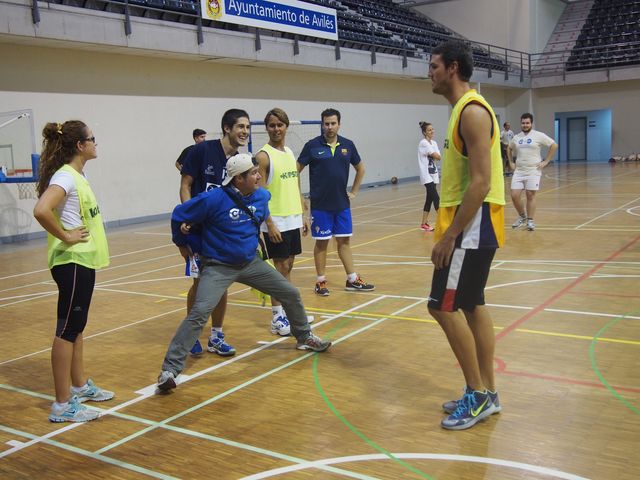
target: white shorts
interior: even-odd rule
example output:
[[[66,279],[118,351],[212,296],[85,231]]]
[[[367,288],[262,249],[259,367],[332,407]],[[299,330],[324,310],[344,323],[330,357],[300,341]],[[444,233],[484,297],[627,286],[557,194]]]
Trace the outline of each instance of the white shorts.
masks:
[[[532,174],[528,175],[518,174],[516,170],[512,177],[511,184],[511,190],[524,190],[535,191],[539,190],[541,174]]]
[[[185,276],[190,277],[195,279],[200,277],[201,262],[198,253],[194,253],[193,256],[189,256],[189,257],[186,261]]]

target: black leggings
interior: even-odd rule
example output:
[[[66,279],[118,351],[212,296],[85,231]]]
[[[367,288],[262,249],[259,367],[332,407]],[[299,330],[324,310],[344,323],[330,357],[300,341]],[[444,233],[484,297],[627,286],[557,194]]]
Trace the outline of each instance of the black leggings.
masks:
[[[52,276],[58,286],[59,292],[57,311],[57,318],[56,337],[73,343],[79,334],[83,332],[87,322],[88,314],[95,282],[95,270],[73,263],[54,266],[51,270]]]
[[[426,191],[426,198],[425,203],[423,209],[424,212],[430,212],[432,203],[437,212],[439,208],[439,202],[440,198],[437,190],[435,182],[431,182],[425,185]]]

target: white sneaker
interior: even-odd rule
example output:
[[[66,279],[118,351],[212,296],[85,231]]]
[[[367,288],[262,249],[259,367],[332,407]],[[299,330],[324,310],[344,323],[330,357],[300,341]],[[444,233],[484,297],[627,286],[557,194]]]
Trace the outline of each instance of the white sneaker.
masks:
[[[516,229],[524,225],[527,221],[526,217],[522,216],[521,216],[512,224],[512,228],[515,229]]]
[[[277,334],[281,336],[286,336],[290,335],[290,324],[286,316],[287,315],[280,315],[273,318],[271,324],[271,334]]]
[[[99,402],[111,400],[114,396],[114,392],[104,390],[99,387],[95,385],[92,379],[88,379],[86,385],[82,388],[78,389],[74,387],[71,388],[71,394],[77,396],[78,401],[82,403],[86,401],[92,401]]]
[[[85,422],[97,419],[99,416],[99,412],[95,410],[90,409],[83,405],[78,401],[78,397],[72,396],[64,408],[57,408],[55,403],[52,405],[51,412],[48,418],[50,422],[58,423],[65,422]]]
[[[527,219],[527,227],[526,227],[528,231],[534,231],[535,229],[535,225],[533,221],[534,220],[529,219],[528,221]]]
[[[157,388],[163,392],[167,392],[172,389],[176,388],[176,377],[173,372],[167,371],[162,371],[158,378]]]

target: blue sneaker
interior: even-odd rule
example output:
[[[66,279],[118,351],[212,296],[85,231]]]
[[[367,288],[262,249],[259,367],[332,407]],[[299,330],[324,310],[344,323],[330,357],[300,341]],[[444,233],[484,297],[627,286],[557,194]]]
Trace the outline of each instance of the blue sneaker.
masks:
[[[98,411],[89,409],[85,406],[81,404],[76,396],[72,396],[65,407],[61,408],[55,403],[52,405],[51,412],[48,418],[50,422],[58,423],[65,422],[85,422],[97,419],[100,416]]]
[[[277,334],[281,336],[290,336],[290,324],[286,315],[280,315],[272,319],[271,326],[271,330],[270,330],[272,334]]]
[[[223,332],[214,332],[210,337],[208,343],[207,350],[212,353],[216,353],[221,356],[233,356],[236,352],[235,348],[228,344],[224,340],[225,336]]]
[[[203,349],[201,344],[198,339],[195,343],[194,345],[190,351],[190,354],[193,356],[198,356],[202,354],[204,350]]]
[[[472,393],[465,393],[463,397],[458,403],[457,409],[450,415],[441,421],[441,427],[451,430],[461,430],[470,428],[483,419],[489,416],[495,412],[495,407],[488,393],[484,392],[473,391]]]
[[[443,411],[448,414],[452,414],[457,408],[462,399],[449,401],[442,404]],[[492,392],[489,390],[487,390],[496,410],[492,413],[499,413],[501,410],[501,406],[499,398],[498,392]],[[473,393],[473,390],[467,386],[464,390],[463,397],[464,394]]]

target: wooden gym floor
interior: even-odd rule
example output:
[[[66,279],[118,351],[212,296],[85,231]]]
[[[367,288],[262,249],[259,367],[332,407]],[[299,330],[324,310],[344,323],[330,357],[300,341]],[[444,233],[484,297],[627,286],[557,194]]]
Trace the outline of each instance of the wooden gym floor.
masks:
[[[86,370],[99,385],[116,392],[116,399],[100,405],[104,416],[87,424],[50,424],[47,419],[53,392],[49,355],[55,320],[56,288],[46,267],[45,241],[0,246],[0,460],[0,478],[83,478],[355,479],[636,479],[640,468],[640,241],[640,165],[577,164],[546,168],[539,197],[536,232],[510,230],[516,211],[507,204],[507,246],[498,251],[488,283],[487,298],[497,334],[496,371],[504,411],[466,431],[453,432],[440,429],[441,402],[459,397],[464,380],[441,330],[428,313],[425,303],[432,273],[429,257],[434,235],[418,230],[425,189],[418,182],[364,189],[353,204],[355,232],[352,242],[358,272],[377,289],[370,293],[343,292],[344,273],[335,253],[329,255],[329,298],[314,296],[313,243],[307,238],[292,275],[320,335],[335,340],[332,349],[320,355],[295,351],[294,341],[269,334],[270,309],[260,306],[243,285],[232,285],[225,327],[227,338],[239,353],[227,359],[208,353],[189,361],[180,385],[170,396],[153,394],[165,350],[185,311],[185,293],[189,286],[178,251],[171,243],[166,222],[109,230],[112,265],[99,273],[85,339]]]

